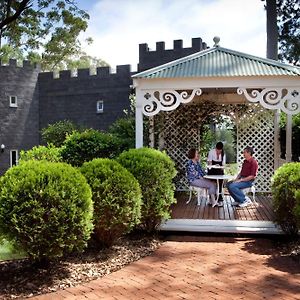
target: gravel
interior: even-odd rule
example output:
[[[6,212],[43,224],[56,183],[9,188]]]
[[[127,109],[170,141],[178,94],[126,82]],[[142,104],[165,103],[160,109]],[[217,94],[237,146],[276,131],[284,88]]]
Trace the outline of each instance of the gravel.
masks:
[[[149,255],[160,246],[162,242],[157,236],[137,235],[130,235],[118,240],[111,248],[98,250],[100,247],[90,246],[84,253],[70,256],[55,262],[51,262],[46,266],[38,266],[31,263],[26,259],[0,262],[0,299],[5,299],[28,298],[40,294],[48,293],[67,288],[102,277],[120,269],[126,265],[141,258]]]

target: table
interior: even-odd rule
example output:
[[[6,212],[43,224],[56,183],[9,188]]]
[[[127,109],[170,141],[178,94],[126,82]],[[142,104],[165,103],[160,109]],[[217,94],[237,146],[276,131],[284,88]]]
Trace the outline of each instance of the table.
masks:
[[[224,182],[225,180],[229,180],[234,178],[234,176],[230,175],[206,175],[203,177],[207,179],[216,180],[217,182],[217,201],[219,198],[220,193],[219,190],[219,180],[223,180],[222,183],[222,190],[221,194],[224,196],[223,190],[224,186]]]

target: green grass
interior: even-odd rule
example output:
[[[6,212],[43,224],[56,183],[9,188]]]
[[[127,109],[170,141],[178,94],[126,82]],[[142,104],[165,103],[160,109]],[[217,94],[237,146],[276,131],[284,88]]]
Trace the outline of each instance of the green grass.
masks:
[[[3,239],[1,239],[0,242],[0,261],[18,259],[26,257],[25,253],[23,253],[14,249],[12,245],[7,240]]]

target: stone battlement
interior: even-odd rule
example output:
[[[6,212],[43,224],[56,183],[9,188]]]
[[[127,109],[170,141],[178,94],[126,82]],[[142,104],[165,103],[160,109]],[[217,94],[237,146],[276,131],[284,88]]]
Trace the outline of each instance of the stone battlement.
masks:
[[[9,63],[3,63],[0,59],[0,67],[7,67],[18,68],[31,69],[35,69],[40,70],[40,65],[35,63],[34,64],[27,60],[21,61],[19,65],[18,62],[16,59],[9,59]]]
[[[123,77],[125,76],[132,77],[130,76],[137,72],[131,72],[131,65],[120,65],[116,66],[116,72],[112,72],[111,68],[109,66],[101,67],[96,68],[96,74],[91,74],[91,70],[87,68],[83,69],[78,69],[75,73],[70,70],[67,70],[59,71],[58,76],[53,72],[43,72],[39,74],[39,80],[49,80],[53,79],[55,80],[64,79],[62,80],[73,78],[84,78],[86,79],[91,77],[92,78],[106,78],[113,77],[113,78],[122,76]]]
[[[200,51],[208,48],[206,43],[202,42],[202,38],[192,38],[192,47],[188,47],[184,48],[182,40],[173,40],[173,49],[165,49],[165,42],[156,42],[156,50],[152,51],[149,48],[147,43],[139,44],[139,58],[138,71],[140,72],[157,66],[177,59]]]

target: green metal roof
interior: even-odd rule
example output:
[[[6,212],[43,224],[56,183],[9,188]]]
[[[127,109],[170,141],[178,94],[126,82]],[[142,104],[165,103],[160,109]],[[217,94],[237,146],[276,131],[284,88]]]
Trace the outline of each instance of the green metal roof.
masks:
[[[248,76],[275,76],[285,75],[294,76],[300,76],[300,68],[281,63],[274,60],[262,58],[239,52],[217,46],[212,48],[201,51],[165,64],[136,74],[131,77],[136,78],[178,78],[201,77],[225,77]]]

